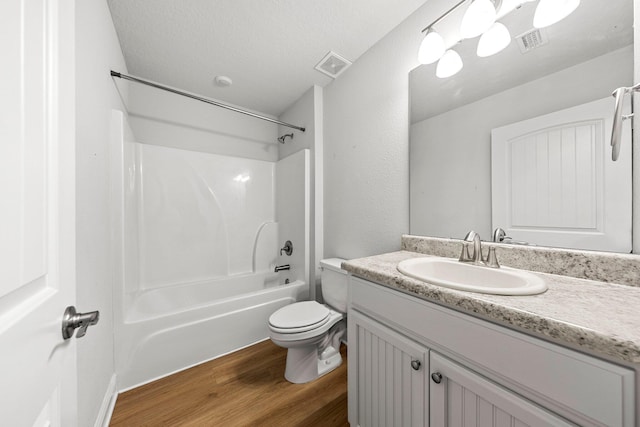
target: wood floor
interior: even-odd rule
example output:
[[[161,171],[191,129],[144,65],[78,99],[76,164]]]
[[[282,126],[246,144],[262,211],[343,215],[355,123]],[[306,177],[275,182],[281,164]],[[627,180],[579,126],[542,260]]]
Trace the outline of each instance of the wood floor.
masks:
[[[282,426],[347,426],[347,378],[346,347],[342,345],[343,364],[332,372],[309,384],[292,384],[283,379],[287,351],[267,340],[224,357],[205,363],[118,395],[110,426]]]

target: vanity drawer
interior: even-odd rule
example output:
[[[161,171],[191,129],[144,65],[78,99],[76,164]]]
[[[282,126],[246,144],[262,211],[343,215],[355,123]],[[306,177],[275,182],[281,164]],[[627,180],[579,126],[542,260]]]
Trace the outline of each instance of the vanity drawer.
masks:
[[[634,426],[634,371],[470,316],[370,282],[351,276],[350,281],[350,307],[365,313],[420,342],[428,347],[444,352],[488,378],[509,388],[567,418],[584,425]]]

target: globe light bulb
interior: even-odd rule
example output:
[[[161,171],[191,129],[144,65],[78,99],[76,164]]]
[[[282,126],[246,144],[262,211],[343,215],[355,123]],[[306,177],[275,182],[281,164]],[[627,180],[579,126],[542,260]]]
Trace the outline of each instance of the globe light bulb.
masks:
[[[581,0],[540,0],[535,12],[534,17],[533,24],[535,28],[543,28],[555,24],[569,15],[579,6]]]
[[[461,58],[459,54],[453,50],[447,50],[438,63],[436,70],[436,76],[439,78],[445,78],[450,77],[454,75],[460,71],[463,67],[463,63]]]
[[[461,36],[466,39],[476,37],[487,31],[490,26],[496,21],[496,10],[494,5],[491,0],[474,0],[468,8],[465,13],[462,20],[460,31]]]
[[[487,57],[495,54],[506,48],[511,42],[511,36],[506,26],[502,23],[496,22],[484,33],[482,35],[479,40],[477,50],[477,55],[480,57]]]
[[[418,59],[421,64],[430,64],[435,62],[442,57],[445,52],[445,44],[443,38],[437,32],[429,30],[421,43],[418,53]]]

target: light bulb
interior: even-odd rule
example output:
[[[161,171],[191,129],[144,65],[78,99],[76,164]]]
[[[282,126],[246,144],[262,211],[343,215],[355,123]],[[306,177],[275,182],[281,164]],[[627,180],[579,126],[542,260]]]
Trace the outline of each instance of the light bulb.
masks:
[[[511,42],[511,36],[506,26],[496,21],[485,33],[483,33],[479,40],[477,50],[477,55],[480,57],[488,57],[501,51],[507,47]]]
[[[502,0],[499,8],[497,11],[497,19],[499,19],[510,13],[516,9],[522,6],[526,3],[537,1],[538,0]]]
[[[442,57],[445,51],[445,44],[443,38],[436,32],[429,30],[420,45],[418,55],[418,59],[421,64],[430,64],[435,62]]]
[[[453,76],[461,70],[463,66],[462,60],[459,54],[453,50],[447,50],[437,64],[436,73],[437,78],[445,78]]]
[[[580,5],[580,0],[540,0],[535,12],[533,23],[535,28],[543,28],[556,23],[563,19],[573,12]]]
[[[485,32],[496,20],[496,10],[494,5],[491,0],[474,0],[466,11],[463,17],[460,30],[461,36],[466,39],[476,37]]]
[[[522,0],[503,0],[502,2],[499,10],[497,10],[497,15],[502,17],[516,9],[522,4]]]

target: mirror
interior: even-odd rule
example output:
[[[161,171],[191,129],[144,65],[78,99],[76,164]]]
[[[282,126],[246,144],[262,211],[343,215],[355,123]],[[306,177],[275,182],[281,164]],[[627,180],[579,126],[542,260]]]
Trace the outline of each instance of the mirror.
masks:
[[[478,38],[461,41],[453,47],[461,56],[465,67],[457,74],[444,80],[436,77],[436,64],[422,65],[411,71],[409,77],[411,110],[410,125],[410,234],[449,238],[462,238],[466,232],[473,229],[485,240],[491,240],[494,227],[492,223],[492,171],[491,130],[609,97],[615,88],[633,85],[633,1],[586,0],[567,18],[534,34],[530,34],[536,2],[526,3],[500,20],[510,31],[513,40],[506,49],[492,56],[481,58],[476,55]],[[458,29],[465,7],[439,22],[436,29],[444,38],[447,46],[459,38]],[[601,249],[584,246],[578,241],[549,244],[528,240],[529,243],[583,249]],[[609,132],[606,137],[606,161],[610,162]],[[629,199],[629,243],[631,239],[631,208]],[[615,102],[611,97],[611,116]],[[627,162],[631,157],[629,148]]]

